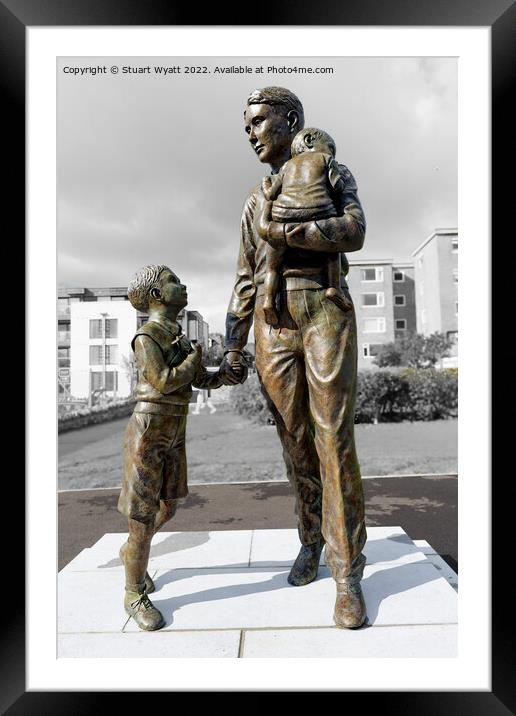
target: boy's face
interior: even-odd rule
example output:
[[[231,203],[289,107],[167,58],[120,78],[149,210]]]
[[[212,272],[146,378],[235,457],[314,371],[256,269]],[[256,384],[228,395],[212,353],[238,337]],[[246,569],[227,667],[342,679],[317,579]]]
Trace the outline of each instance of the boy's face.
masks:
[[[188,299],[186,286],[182,284],[176,274],[167,268],[159,276],[158,286],[161,296],[161,301],[164,305],[180,309],[187,305],[187,299]]]

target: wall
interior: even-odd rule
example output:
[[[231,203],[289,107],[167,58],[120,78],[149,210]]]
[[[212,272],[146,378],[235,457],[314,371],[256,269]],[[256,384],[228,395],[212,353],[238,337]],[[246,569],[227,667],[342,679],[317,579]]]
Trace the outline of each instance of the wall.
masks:
[[[90,339],[90,319],[100,319],[102,313],[106,313],[108,318],[118,318],[118,330],[116,338],[106,338],[106,345],[118,345],[118,353],[117,364],[106,364],[106,371],[118,371],[118,387],[115,395],[121,398],[130,396],[131,387],[129,378],[126,374],[123,363],[123,357],[130,358],[132,354],[130,343],[136,331],[136,325],[137,313],[128,301],[101,301],[71,303],[71,392],[74,397],[79,398],[89,397],[90,381],[90,371],[102,371],[102,365],[90,366],[89,345],[102,345],[102,338]],[[114,396],[114,392],[109,391],[108,395]]]

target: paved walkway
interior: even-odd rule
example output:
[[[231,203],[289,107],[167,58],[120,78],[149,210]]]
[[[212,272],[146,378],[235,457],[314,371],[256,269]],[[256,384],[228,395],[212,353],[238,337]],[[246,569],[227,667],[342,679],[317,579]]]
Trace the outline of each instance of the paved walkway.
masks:
[[[364,480],[367,526],[401,526],[412,540],[426,540],[453,569],[457,572],[457,477],[402,477]],[[277,529],[295,528],[294,501],[289,483],[251,483],[243,485],[217,484],[191,487],[189,496],[181,506],[173,520],[163,528],[167,531],[191,531]],[[90,547],[107,533],[127,532],[126,520],[116,511],[119,488],[59,492],[59,566],[60,570],[86,547]]]

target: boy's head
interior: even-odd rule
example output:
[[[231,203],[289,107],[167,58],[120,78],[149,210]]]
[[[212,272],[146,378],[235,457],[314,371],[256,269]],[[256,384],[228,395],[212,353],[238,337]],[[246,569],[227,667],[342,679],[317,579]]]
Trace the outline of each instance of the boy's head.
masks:
[[[328,153],[335,157],[336,151],[336,144],[332,137],[326,132],[320,129],[311,127],[300,130],[295,136],[291,146],[291,155],[295,156],[308,151],[321,152]]]
[[[151,308],[158,306],[170,307],[179,310],[187,305],[187,297],[186,288],[175,274],[166,265],[148,265],[137,272],[132,279],[128,287],[128,298],[134,308],[147,314]]]

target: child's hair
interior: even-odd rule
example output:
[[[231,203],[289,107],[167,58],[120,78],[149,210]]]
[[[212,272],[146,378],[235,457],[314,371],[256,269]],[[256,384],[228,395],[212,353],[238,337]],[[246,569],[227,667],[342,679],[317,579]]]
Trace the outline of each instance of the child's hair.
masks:
[[[132,306],[136,309],[143,312],[148,312],[149,308],[150,291],[155,285],[162,271],[169,270],[167,266],[163,265],[148,265],[139,270],[133,277],[130,282],[128,288],[128,298]]]
[[[336,144],[332,137],[325,131],[317,128],[309,127],[299,131],[295,136],[291,146],[291,153],[293,157],[306,151],[307,147],[305,143],[305,138],[314,143],[321,142],[327,145],[334,157],[336,153]]]

